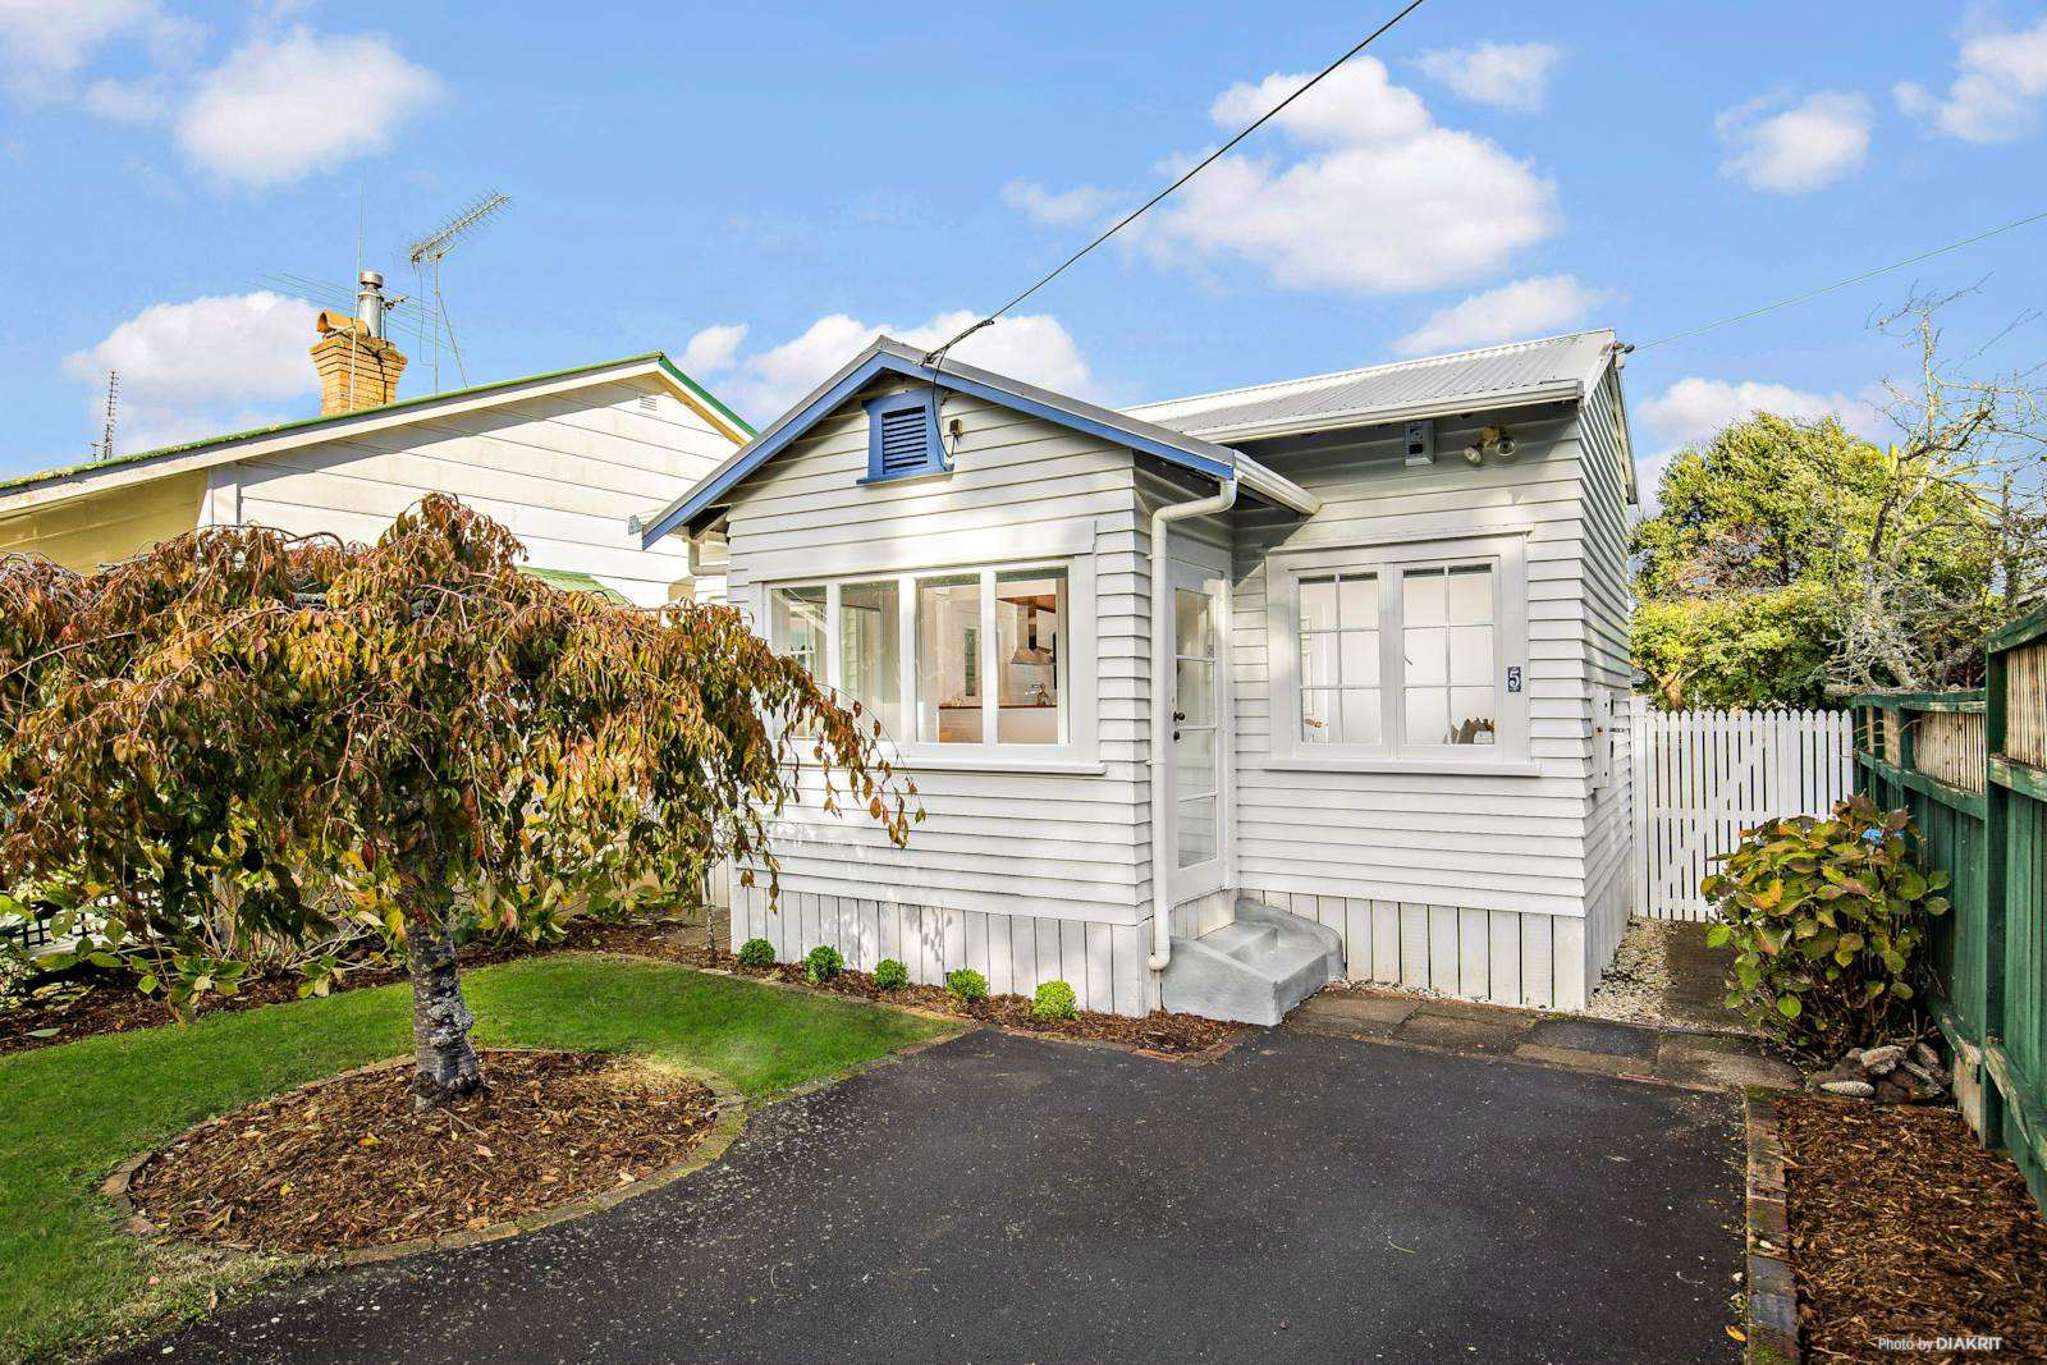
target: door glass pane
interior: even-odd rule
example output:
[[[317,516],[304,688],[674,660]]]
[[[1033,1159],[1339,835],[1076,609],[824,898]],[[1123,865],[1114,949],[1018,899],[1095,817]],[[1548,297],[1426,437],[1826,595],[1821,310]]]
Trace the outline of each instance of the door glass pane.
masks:
[[[1179,588],[1175,596],[1175,627],[1176,653],[1183,656],[1214,657],[1213,603],[1209,593]]]
[[[1181,718],[1181,723],[1189,725],[1207,725],[1215,723],[1215,700],[1214,663],[1206,660],[1176,659],[1175,709]]]
[[[1336,584],[1334,578],[1304,579],[1298,582],[1299,606],[1301,619],[1300,628],[1303,632],[1335,629],[1337,625]]]
[[[1359,689],[1347,688],[1342,693],[1341,714],[1342,744],[1377,744],[1381,742],[1381,694],[1378,688]]]
[[[918,737],[923,741],[941,743],[979,743],[983,737],[978,651],[981,594],[978,574],[918,579],[916,608]]]
[[[1377,630],[1358,631],[1346,630],[1341,636],[1342,683],[1347,686],[1378,686],[1380,671],[1380,636]]]
[[[1176,741],[1175,796],[1211,794],[1217,791],[1216,732],[1211,729],[1194,729],[1182,728]]]
[[[1332,724],[1337,695],[1334,689],[1302,689],[1300,693],[1301,709],[1301,736],[1304,742],[1316,744],[1333,743],[1336,739]]]
[[[1004,571],[996,578],[996,675],[999,679],[997,741],[1006,744],[1057,744],[1061,741],[1066,601],[1065,569]]]
[[[827,681],[823,660],[826,589],[822,586],[773,589],[770,600],[771,640],[777,650],[797,659],[820,685]]]
[[[889,738],[904,739],[900,690],[900,619],[899,586],[894,579],[873,582],[843,584],[840,589],[840,676],[846,696],[863,704],[868,715],[880,722]]]
[[[1178,817],[1177,866],[1184,868],[1214,860],[1217,854],[1216,797],[1179,801],[1176,811]]]

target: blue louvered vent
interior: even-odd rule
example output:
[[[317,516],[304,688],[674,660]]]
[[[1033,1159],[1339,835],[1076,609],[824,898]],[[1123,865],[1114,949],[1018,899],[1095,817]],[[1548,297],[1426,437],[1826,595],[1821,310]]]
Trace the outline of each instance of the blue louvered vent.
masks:
[[[950,467],[938,435],[937,407],[938,397],[927,388],[906,393],[894,393],[865,402],[869,418],[869,454],[867,482],[949,473]]]
[[[881,412],[878,416],[880,427],[880,473],[884,475],[906,474],[927,469],[934,463],[928,446],[926,410],[920,405],[915,407]]]

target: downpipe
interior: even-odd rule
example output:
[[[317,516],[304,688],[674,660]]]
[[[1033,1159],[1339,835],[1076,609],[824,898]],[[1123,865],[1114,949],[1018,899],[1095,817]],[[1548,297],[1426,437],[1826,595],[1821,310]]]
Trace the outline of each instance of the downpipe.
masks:
[[[1170,581],[1169,528],[1174,522],[1230,510],[1238,498],[1238,479],[1233,475],[1223,480],[1215,496],[1162,507],[1153,512],[1150,523],[1151,669],[1150,797],[1153,946],[1146,967],[1153,972],[1163,972],[1171,960],[1169,871],[1172,851],[1166,846],[1170,795],[1167,785],[1167,757],[1172,739],[1173,639],[1168,627],[1174,606]]]

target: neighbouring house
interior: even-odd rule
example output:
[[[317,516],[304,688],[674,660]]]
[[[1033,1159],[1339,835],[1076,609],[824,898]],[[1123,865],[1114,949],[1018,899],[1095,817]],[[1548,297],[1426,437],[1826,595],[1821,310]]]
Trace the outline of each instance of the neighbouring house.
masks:
[[[729,595],[773,642],[882,721],[930,816],[899,851],[861,820],[827,817],[812,800],[778,826],[779,903],[761,886],[734,891],[733,942],[764,935],[786,960],[828,942],[861,968],[895,956],[922,982],[971,966],[1003,992],[1064,978],[1088,1007],[1128,1014],[1165,1007],[1268,1022],[1337,975],[1516,1005],[1580,1008],[1626,923],[1631,828],[1624,732],[1610,723],[1629,687],[1624,523],[1635,493],[1618,343],[1594,331],[1113,411],[881,338],[645,526],[646,546],[680,542],[729,559]]]
[[[641,605],[722,592],[722,566],[692,561],[680,540],[645,548],[627,520],[680,496],[754,434],[745,422],[658,352],[408,399],[397,396],[405,359],[377,325],[381,300],[366,280],[366,319],[321,314],[311,358],[322,383],[322,410],[317,417],[0,481],[0,553],[31,550],[82,572],[130,557],[160,540],[206,525],[259,524],[297,533],[332,532],[348,540],[372,541],[404,510],[432,491],[450,493],[509,527],[525,544],[531,570],[559,586],[604,591]]]

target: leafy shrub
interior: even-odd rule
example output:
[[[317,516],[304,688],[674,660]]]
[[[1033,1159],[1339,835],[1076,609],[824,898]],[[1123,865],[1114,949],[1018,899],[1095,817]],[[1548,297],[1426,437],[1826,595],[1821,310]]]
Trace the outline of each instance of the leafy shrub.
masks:
[[[1071,986],[1063,980],[1052,980],[1041,983],[1036,991],[1031,1011],[1034,1017],[1041,1019],[1070,1019],[1076,1016],[1077,1008],[1076,994]]]
[[[836,976],[844,968],[844,961],[838,950],[828,945],[819,945],[811,950],[806,959],[806,979],[814,984],[825,982]]]
[[[986,999],[989,994],[989,985],[985,976],[976,970],[963,968],[948,973],[946,977],[947,990],[962,1004],[970,1004]]]
[[[877,987],[884,990],[894,990],[903,988],[909,984],[909,978],[905,964],[894,958],[884,958],[877,964],[874,974],[874,980]]]
[[[740,962],[747,966],[759,968],[771,966],[775,960],[775,948],[772,942],[764,938],[755,937],[749,939],[742,944],[737,955]]]
[[[1920,834],[1904,810],[1884,812],[1863,793],[1835,805],[1831,818],[1779,818],[1748,831],[1721,871],[1705,879],[1701,889],[1715,904],[1721,919],[1708,930],[1708,943],[1737,950],[1726,1003],[1801,1052],[1832,1055],[1880,1041],[1897,1012],[1913,998],[1912,961],[1925,941],[1927,919],[1948,911],[1946,872],[1924,873],[1912,853]]]

